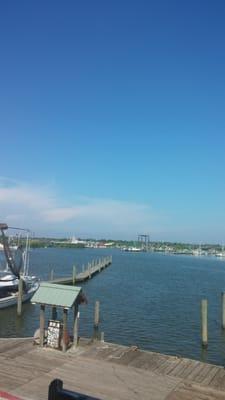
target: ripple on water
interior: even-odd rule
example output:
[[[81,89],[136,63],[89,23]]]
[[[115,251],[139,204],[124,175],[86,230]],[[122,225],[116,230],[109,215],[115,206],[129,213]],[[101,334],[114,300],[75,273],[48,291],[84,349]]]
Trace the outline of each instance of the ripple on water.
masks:
[[[101,330],[105,332],[106,340],[127,345],[136,345],[145,349],[199,359],[224,365],[225,355],[225,333],[220,330],[220,300],[221,292],[225,290],[225,262],[213,258],[201,257],[178,256],[150,253],[142,253],[138,254],[124,253],[117,250],[77,249],[38,249],[31,252],[31,271],[44,279],[48,279],[53,268],[55,276],[71,275],[74,263],[77,267],[77,271],[81,270],[83,264],[111,253],[113,257],[113,265],[82,286],[88,298],[88,305],[80,307],[80,334],[86,336],[92,335],[93,327],[94,304],[96,300],[100,300]],[[31,304],[25,304],[22,318],[16,318],[15,308],[0,311],[1,315],[0,333],[1,337],[32,336],[39,323],[39,307]],[[202,352],[200,340],[200,302],[203,297],[208,298],[209,306],[209,346],[207,352]],[[72,326],[72,314],[69,318],[70,330]]]

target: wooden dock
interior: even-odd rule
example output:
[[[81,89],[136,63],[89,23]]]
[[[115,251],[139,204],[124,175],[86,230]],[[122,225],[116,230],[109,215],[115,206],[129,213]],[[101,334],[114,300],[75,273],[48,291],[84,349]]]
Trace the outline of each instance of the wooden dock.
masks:
[[[128,347],[97,341],[92,341],[81,339],[78,348],[72,348],[65,353],[49,348],[42,348],[32,344],[32,339],[0,339],[0,360],[1,364],[0,375],[0,393],[4,391],[26,400],[47,400],[49,383],[56,378],[63,380],[65,388],[71,390],[97,397],[103,400],[221,400],[225,398],[225,371],[223,367],[183,358],[170,356],[141,350],[134,346]]]
[[[83,282],[87,280],[92,278],[95,274],[99,273],[104,269],[110,265],[112,264],[112,256],[108,256],[101,259],[96,260],[92,260],[94,261],[88,263],[86,267],[83,266],[82,271],[83,272],[76,273],[76,269],[73,269],[71,276],[67,277],[62,277],[54,278],[53,280],[53,273],[50,279],[51,284],[52,283],[61,284],[71,284]]]

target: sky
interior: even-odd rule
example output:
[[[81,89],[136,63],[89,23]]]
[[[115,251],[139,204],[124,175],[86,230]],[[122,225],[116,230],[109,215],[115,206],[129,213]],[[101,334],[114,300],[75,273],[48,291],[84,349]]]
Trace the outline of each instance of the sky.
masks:
[[[138,234],[149,234],[151,240],[203,243],[225,243],[225,23],[225,1],[125,0],[105,1],[101,0],[65,1],[54,0],[24,1],[9,0],[0,2],[0,188],[0,220],[10,225],[29,228],[38,236],[70,236],[137,240]]]

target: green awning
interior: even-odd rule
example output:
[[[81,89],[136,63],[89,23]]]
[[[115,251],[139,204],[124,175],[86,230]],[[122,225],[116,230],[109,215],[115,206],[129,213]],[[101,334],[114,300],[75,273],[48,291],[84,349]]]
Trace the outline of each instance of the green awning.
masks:
[[[74,304],[82,289],[80,287],[57,284],[45,282],[41,282],[40,286],[34,295],[31,299],[32,303],[45,305],[56,306],[66,308],[71,308]]]

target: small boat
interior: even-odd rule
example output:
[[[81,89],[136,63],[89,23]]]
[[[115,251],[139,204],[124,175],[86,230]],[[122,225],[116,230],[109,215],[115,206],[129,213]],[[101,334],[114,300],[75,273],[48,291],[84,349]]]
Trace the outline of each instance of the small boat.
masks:
[[[12,291],[8,290],[4,289],[0,289],[0,309],[4,309],[13,306],[17,305],[18,299],[18,290],[16,291]],[[27,287],[26,291],[23,292],[22,301],[23,303],[29,301],[33,295],[37,290],[39,287],[39,281],[35,281],[37,282],[32,282],[29,286],[25,286]]]
[[[122,251],[133,252],[141,252],[144,250],[142,248],[134,247],[127,247],[122,249],[124,250]]]
[[[0,224],[0,230],[2,237],[2,241],[4,249],[4,253],[6,260],[6,267],[0,274],[0,309],[6,308],[17,304],[18,296],[19,280],[22,279],[23,283],[23,290],[22,303],[30,300],[33,295],[39,287],[39,281],[37,277],[29,274],[29,255],[30,243],[29,232],[30,231],[26,230],[26,244],[24,250],[21,245],[12,250],[13,249],[9,246],[7,238],[4,232],[9,227],[5,224]],[[12,229],[19,229],[24,231],[24,229],[16,228]]]
[[[221,258],[225,258],[225,254],[224,245],[222,245],[221,250],[221,252],[218,252],[214,255],[217,257]]]

